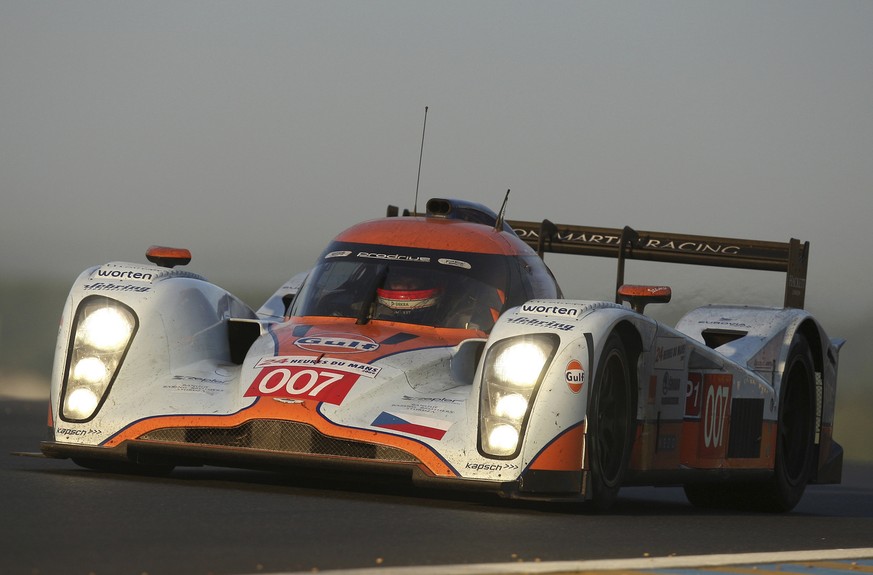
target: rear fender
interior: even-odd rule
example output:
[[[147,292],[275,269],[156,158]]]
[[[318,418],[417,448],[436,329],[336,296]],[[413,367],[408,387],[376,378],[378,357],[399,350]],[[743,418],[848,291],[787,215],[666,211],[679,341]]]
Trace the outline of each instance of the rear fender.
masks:
[[[834,418],[839,351],[845,341],[830,339],[821,325],[806,310],[791,308],[770,308],[743,306],[706,306],[691,311],[676,324],[678,330],[707,345],[734,362],[748,367],[773,387],[775,396],[779,398],[782,376],[791,346],[796,337],[804,337],[809,344],[816,374],[817,446],[818,461],[811,482],[824,483],[839,482],[842,456],[842,449],[832,438]]]

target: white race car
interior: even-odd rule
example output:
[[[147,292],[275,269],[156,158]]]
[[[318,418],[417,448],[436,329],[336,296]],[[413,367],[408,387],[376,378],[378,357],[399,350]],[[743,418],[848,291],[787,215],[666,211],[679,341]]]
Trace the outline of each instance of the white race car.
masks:
[[[199,275],[176,269],[192,258],[187,250],[153,247],[146,254],[152,264],[112,262],[85,270],[72,287],[61,320],[51,388],[50,438],[41,444],[43,454],[100,470],[167,472],[176,466],[207,465],[295,470],[308,467],[340,472],[405,474],[416,484],[496,493],[509,498],[591,501],[597,509],[610,506],[622,484],[683,485],[692,504],[784,511],[795,507],[808,483],[838,483],[843,451],[832,438],[839,341],[832,341],[803,306],[808,244],[765,242],[511,221],[476,203],[433,199],[423,216],[396,213],[357,225],[336,236],[309,271],[293,277],[256,311]],[[632,259],[772,270],[787,273],[784,307],[708,306],[692,310],[672,328],[643,315],[646,304],[670,300],[668,286],[623,286],[624,263]],[[567,300],[541,257],[547,251],[618,258],[617,301]]]

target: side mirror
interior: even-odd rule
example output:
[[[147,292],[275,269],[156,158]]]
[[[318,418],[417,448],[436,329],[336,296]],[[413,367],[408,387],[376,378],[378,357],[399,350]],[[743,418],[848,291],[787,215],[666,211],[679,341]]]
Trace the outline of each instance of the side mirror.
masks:
[[[629,302],[632,308],[640,314],[644,313],[645,306],[651,303],[666,303],[670,301],[672,296],[672,291],[670,287],[666,286],[626,285],[621,285],[617,291],[618,296],[620,300]]]

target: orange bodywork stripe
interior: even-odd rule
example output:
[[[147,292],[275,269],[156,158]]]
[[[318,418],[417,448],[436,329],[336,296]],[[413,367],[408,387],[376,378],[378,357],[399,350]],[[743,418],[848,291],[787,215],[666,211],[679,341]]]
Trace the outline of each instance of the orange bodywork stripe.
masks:
[[[681,460],[683,465],[693,468],[702,469],[772,469],[775,463],[776,431],[776,423],[767,421],[762,423],[761,451],[761,457],[755,458],[701,458],[698,452],[699,439],[703,433],[702,424],[697,421],[685,421],[682,425]]]
[[[126,428],[106,442],[103,447],[115,447],[127,440],[134,440],[153,430],[167,428],[205,427],[218,428],[231,428],[252,420],[265,419],[286,420],[310,425],[326,435],[337,438],[395,447],[413,455],[425,466],[425,471],[432,475],[454,477],[458,475],[427,446],[417,441],[402,437],[369,430],[351,428],[335,425],[316,412],[314,403],[289,404],[262,398],[252,406],[234,414],[222,416],[197,416],[193,415],[173,416],[161,416],[139,421]]]
[[[652,423],[640,423],[637,427],[635,440],[631,460],[631,468],[642,471],[649,470],[668,470],[686,467],[696,469],[772,469],[775,461],[776,422],[763,422],[760,457],[752,458],[703,457],[699,453],[700,438],[703,433],[702,424],[696,420],[683,422],[663,422],[657,427]],[[659,438],[663,441],[665,437],[670,439],[666,446],[657,444]],[[674,448],[673,437],[679,443]]]
[[[336,237],[335,241],[391,246],[398,246],[439,250],[469,252],[483,254],[497,254],[512,255],[529,252],[530,248],[518,237],[483,225],[457,220],[430,218],[402,217],[370,221],[353,226]],[[450,230],[444,226],[451,226]]]
[[[580,423],[566,431],[538,454],[530,465],[528,469],[538,470],[576,471],[582,469],[583,461],[583,448],[585,437],[585,425]]]

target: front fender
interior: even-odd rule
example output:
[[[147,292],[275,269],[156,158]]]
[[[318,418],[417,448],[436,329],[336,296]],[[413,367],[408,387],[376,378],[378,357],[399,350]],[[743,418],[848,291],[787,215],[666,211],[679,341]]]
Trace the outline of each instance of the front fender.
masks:
[[[79,443],[97,444],[132,422],[148,416],[177,413],[223,412],[237,408],[231,400],[240,369],[231,362],[227,324],[230,317],[255,317],[254,312],[237,298],[195,274],[151,266],[117,262],[85,270],[75,282],[66,301],[58,336],[51,390],[51,408],[57,437]],[[81,421],[64,416],[63,403],[70,390],[71,361],[76,339],[77,315],[84,301],[110,305],[116,301],[134,314],[136,327],[129,344],[110,382],[99,391],[101,401],[95,413]]]
[[[600,353],[609,334],[618,329],[634,334],[636,353],[643,347],[649,348],[657,330],[657,323],[627,308],[608,302],[557,300],[534,300],[507,312],[499,319],[489,338],[486,352],[506,339],[547,333],[557,335],[559,343],[534,395],[523,429],[522,444],[517,457],[508,463],[518,470],[523,490],[580,491],[584,466],[584,440],[590,378],[597,368]],[[482,416],[482,388],[488,384],[482,381],[480,372],[477,382],[479,389],[477,405],[480,420]],[[482,452],[480,444],[480,455],[488,459],[488,454]]]

